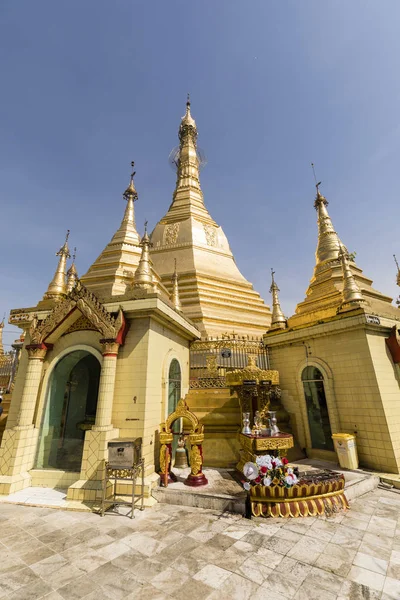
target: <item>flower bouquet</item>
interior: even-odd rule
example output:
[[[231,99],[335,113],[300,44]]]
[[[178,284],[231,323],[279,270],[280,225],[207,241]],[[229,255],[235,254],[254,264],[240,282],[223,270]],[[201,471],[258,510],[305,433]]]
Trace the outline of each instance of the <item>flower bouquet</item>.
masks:
[[[345,480],[342,474],[339,478],[335,472],[322,477],[315,477],[311,480],[302,476],[299,481],[298,469],[289,467],[287,459],[265,455],[256,457],[255,462],[247,462],[243,468],[243,472],[247,479],[243,486],[249,492],[246,500],[246,518],[257,517],[304,517],[309,515],[314,516],[336,512],[349,507],[344,491]]]
[[[258,456],[255,463],[251,462],[244,463],[243,472],[248,481],[243,484],[244,489],[248,491],[254,486],[258,485],[271,486],[278,486],[286,488],[291,488],[294,484],[298,483],[298,478],[294,472],[293,468],[288,467],[288,459],[266,455],[262,456]]]

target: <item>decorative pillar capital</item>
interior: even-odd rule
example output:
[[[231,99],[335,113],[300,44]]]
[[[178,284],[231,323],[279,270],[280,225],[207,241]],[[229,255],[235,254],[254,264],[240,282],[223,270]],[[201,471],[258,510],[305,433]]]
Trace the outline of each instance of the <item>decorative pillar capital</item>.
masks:
[[[26,346],[26,351],[27,349],[29,359],[37,359],[43,361],[45,357],[48,350],[52,349],[53,345],[51,344],[39,343],[41,344],[31,344]]]
[[[102,346],[102,352],[103,356],[117,356],[119,350],[120,344],[113,339],[101,339],[100,342]]]

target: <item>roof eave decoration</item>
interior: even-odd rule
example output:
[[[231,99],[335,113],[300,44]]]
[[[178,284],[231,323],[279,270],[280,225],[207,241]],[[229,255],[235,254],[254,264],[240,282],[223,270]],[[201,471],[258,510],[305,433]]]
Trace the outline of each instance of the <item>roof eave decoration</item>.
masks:
[[[105,340],[114,340],[121,345],[124,343],[128,327],[121,307],[116,318],[107,311],[94,293],[90,291],[78,280],[77,284],[64,300],[57,304],[49,314],[43,321],[39,321],[35,317],[32,321],[30,329],[30,344],[46,344],[54,342],[64,331],[59,332],[59,335],[54,335],[61,327],[65,323],[67,330],[70,325],[67,321],[69,316],[77,310],[89,320]]]

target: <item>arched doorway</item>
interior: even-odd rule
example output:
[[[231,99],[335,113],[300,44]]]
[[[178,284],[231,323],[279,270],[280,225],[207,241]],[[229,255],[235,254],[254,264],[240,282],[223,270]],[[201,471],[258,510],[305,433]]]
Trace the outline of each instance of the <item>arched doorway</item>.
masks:
[[[324,385],[323,376],[320,370],[314,366],[307,366],[303,371],[301,375],[306,402],[307,414],[311,439],[312,448],[333,451],[333,447],[332,434],[325,392]]]
[[[50,468],[76,472],[80,471],[82,458],[85,432],[94,422],[96,413],[98,392],[101,366],[97,358],[86,350],[76,350],[63,357],[55,366],[50,376],[48,387],[46,403],[41,427],[36,464],[37,468]]]
[[[177,359],[172,359],[169,369],[168,384],[168,416],[174,412],[181,397],[181,370],[180,365]],[[174,436],[172,444],[172,458],[174,459],[176,450],[178,443],[179,434],[182,430],[182,420],[180,419],[173,424],[172,429]]]

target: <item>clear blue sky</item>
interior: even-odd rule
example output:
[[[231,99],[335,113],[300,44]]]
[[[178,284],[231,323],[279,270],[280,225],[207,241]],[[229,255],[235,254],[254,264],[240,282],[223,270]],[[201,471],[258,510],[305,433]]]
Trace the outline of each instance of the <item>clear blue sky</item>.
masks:
[[[350,251],[356,251],[358,264],[381,291],[398,296],[392,253],[400,254],[399,227],[400,93],[400,3],[396,0],[336,0],[330,3],[319,0],[214,0],[190,1],[72,0],[63,3],[52,0],[2,0],[0,7],[0,61],[1,85],[0,168],[1,227],[0,236],[0,317],[12,308],[35,305],[43,295],[56,267],[55,253],[63,242],[66,228],[71,228],[71,246],[78,246],[77,268],[82,275],[112,237],[122,217],[124,206],[121,194],[128,183],[131,159],[136,160],[137,220],[140,231],[146,218],[152,228],[168,209],[176,178],[168,164],[169,151],[177,144],[177,130],[189,90],[199,131],[199,145],[205,150],[209,163],[202,173],[202,187],[208,209],[227,235],[240,269],[269,303],[269,267],[275,267],[284,312],[289,316],[303,297],[313,270],[316,241],[316,217],[313,205],[315,188],[309,162],[314,161],[336,230]],[[17,336],[12,331],[5,336],[8,345]]]

